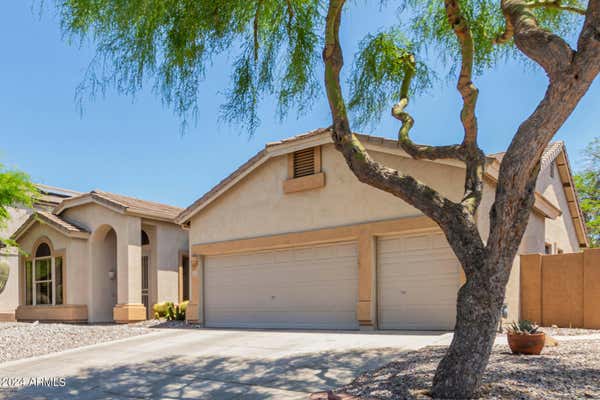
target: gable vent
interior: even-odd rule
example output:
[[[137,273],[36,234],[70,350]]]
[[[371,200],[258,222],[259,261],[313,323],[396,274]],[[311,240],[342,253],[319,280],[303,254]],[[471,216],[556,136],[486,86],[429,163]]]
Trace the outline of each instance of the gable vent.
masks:
[[[305,176],[312,175],[315,173],[315,161],[314,148],[309,148],[307,149],[300,150],[293,153],[293,166],[294,178],[297,178]]]

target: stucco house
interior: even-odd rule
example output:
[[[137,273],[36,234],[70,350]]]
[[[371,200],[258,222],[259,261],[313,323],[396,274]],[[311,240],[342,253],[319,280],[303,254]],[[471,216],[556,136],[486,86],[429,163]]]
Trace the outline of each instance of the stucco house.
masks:
[[[130,322],[143,320],[151,316],[151,306],[158,301],[179,301],[188,294],[182,280],[188,276],[186,268],[188,250],[187,233],[174,221],[182,209],[175,207],[97,190],[63,199],[49,210],[38,210],[30,215],[12,236],[26,253],[19,256],[19,305],[16,310],[16,319],[22,321],[117,322]]]
[[[328,129],[318,130],[270,144],[181,213],[175,220],[189,231],[191,270],[189,319],[213,327],[367,329],[453,329],[457,291],[464,279],[461,269],[444,236],[436,225],[417,210],[396,197],[359,182],[348,168],[341,154],[335,150]],[[536,201],[518,254],[574,252],[587,245],[584,224],[574,188],[564,143],[555,142],[546,149],[537,186]],[[458,200],[462,196],[465,169],[462,163],[451,160],[417,161],[410,158],[395,141],[379,137],[358,135],[373,157],[389,166],[398,168],[431,185],[451,199]],[[482,232],[488,232],[488,213],[494,197],[496,180],[503,154],[488,156],[484,195],[477,217]],[[519,318],[519,260],[517,256],[506,295],[507,319]]]
[[[64,199],[80,194],[79,192],[40,184],[36,184],[38,190],[40,194],[39,198],[35,201],[33,209],[16,205],[12,207],[7,207],[10,217],[5,228],[0,233],[4,237],[10,237],[24,222],[34,211],[50,211],[60,203]],[[0,250],[0,261],[1,267],[8,276],[4,287],[0,288],[0,321],[13,321],[15,318],[15,310],[19,303],[19,253],[17,249],[12,247],[2,247]]]

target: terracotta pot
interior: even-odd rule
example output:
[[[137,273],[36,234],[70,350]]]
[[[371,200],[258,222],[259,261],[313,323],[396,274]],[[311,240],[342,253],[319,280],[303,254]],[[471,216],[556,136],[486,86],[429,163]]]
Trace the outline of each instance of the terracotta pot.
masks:
[[[542,332],[534,334],[521,334],[507,333],[507,337],[509,346],[513,354],[539,355],[544,347],[545,341],[545,333]]]

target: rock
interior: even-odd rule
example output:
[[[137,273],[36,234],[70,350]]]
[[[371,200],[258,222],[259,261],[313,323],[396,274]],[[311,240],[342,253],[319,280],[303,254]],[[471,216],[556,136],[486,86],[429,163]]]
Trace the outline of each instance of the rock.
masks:
[[[559,345],[559,342],[551,336],[550,335],[546,335],[545,338],[545,346],[550,347],[554,347]]]

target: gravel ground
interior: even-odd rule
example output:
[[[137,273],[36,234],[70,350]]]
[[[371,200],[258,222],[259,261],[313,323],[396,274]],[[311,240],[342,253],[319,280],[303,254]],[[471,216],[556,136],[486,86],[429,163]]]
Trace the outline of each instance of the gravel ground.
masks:
[[[557,347],[545,348],[540,356],[516,356],[511,354],[508,346],[500,345],[495,346],[477,399],[528,399],[600,399],[600,340],[577,340],[560,343]],[[368,372],[358,377],[350,384],[335,391],[337,393],[347,393],[362,399],[431,399],[427,394],[437,365],[447,347],[437,346],[403,354],[399,359],[377,370]]]
[[[583,335],[600,334],[600,330],[594,329],[569,328],[547,327],[541,327],[540,330],[551,336],[576,336]]]
[[[137,323],[135,326],[148,328],[152,328],[157,329],[155,328],[166,329],[194,329],[203,328],[201,324],[196,324],[188,323],[184,321],[176,321],[158,320],[152,319],[154,320],[148,320]]]
[[[0,323],[0,363],[12,360],[20,359],[52,353],[83,346],[106,342],[149,333],[154,331],[143,326],[133,325],[82,325],[51,323],[26,323],[10,322],[8,323]]]

